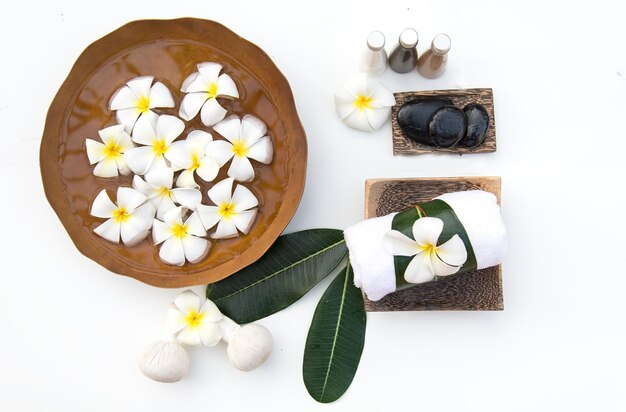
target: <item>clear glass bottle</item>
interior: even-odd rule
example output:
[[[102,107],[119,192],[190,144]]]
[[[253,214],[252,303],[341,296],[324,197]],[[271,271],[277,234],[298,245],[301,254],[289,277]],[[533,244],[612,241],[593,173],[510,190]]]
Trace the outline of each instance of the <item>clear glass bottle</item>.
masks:
[[[427,78],[432,79],[440,77],[444,72],[446,68],[449,50],[451,46],[451,41],[450,37],[442,33],[437,35],[436,35],[431,44],[431,48],[427,51],[418,59],[417,68],[421,75]]]
[[[413,29],[407,27],[400,35],[398,44],[389,57],[389,65],[391,69],[398,73],[407,73],[414,69],[417,65],[418,55],[416,48],[418,41],[418,33]]]
[[[376,76],[381,74],[388,68],[388,57],[384,48],[385,44],[385,37],[381,31],[372,31],[367,38],[367,48],[362,57],[360,64],[360,70],[370,75]]]

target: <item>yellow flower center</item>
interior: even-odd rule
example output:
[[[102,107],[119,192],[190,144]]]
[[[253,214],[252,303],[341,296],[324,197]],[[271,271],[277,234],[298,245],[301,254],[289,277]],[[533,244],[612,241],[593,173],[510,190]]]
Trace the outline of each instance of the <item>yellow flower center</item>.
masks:
[[[231,203],[225,203],[219,206],[219,213],[222,217],[226,219],[230,219],[234,213],[234,205]]]
[[[153,144],[153,150],[156,156],[161,156],[167,152],[168,148],[166,143],[164,139],[160,139]]]
[[[197,153],[194,153],[192,156],[192,164],[190,168],[190,170],[195,170],[200,167],[200,161],[199,157]]]
[[[181,239],[186,237],[187,235],[187,229],[186,225],[178,224],[176,224],[171,228],[173,236],[178,238]]]
[[[120,157],[121,155],[120,149],[119,145],[115,142],[111,142],[107,143],[104,149],[104,153],[105,157],[109,159],[114,158]]]
[[[198,313],[194,311],[192,311],[186,315],[185,321],[188,326],[189,327],[193,328],[198,327],[201,323],[204,316],[204,314],[202,313]]]
[[[170,197],[171,194],[171,190],[168,188],[164,186],[160,188],[157,195],[160,197]]]
[[[249,149],[244,141],[240,140],[234,143],[232,149],[236,156],[241,157],[239,158],[244,157],[248,154]]]
[[[215,98],[217,95],[217,83],[213,82],[208,86],[207,92],[209,96],[209,98]]]
[[[112,215],[112,217],[116,223],[119,223],[124,222],[128,220],[130,216],[130,212],[129,214],[124,207],[120,207],[120,208],[114,211]]]
[[[139,112],[144,113],[148,111],[149,111],[150,101],[148,97],[146,96],[142,96],[144,97],[139,98],[137,102],[137,108]]]
[[[365,110],[366,109],[371,108],[372,99],[373,98],[362,95],[358,95],[355,101],[354,100],[354,105],[357,109],[361,110]]]
[[[431,244],[426,244],[428,245],[422,246],[420,247],[422,251],[428,255],[430,255],[437,252],[436,251],[437,247],[436,246]]]

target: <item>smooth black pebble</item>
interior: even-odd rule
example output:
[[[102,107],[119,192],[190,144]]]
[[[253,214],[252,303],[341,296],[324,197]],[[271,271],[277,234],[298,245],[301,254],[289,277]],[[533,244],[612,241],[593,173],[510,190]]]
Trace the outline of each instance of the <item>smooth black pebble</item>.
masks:
[[[450,99],[438,97],[422,98],[410,101],[402,105],[397,114],[398,125],[408,137],[417,142],[431,146],[435,145],[428,132],[428,126],[431,119],[436,112],[444,107],[453,105]]]
[[[465,136],[457,143],[461,146],[470,148],[478,146],[484,142],[489,125],[489,115],[485,108],[481,105],[476,103],[472,103],[465,106],[463,110],[467,120],[467,128]]]
[[[466,118],[463,111],[453,106],[447,106],[436,111],[429,123],[428,128],[428,134],[436,146],[445,148],[453,146],[459,142],[464,136],[466,129]]]

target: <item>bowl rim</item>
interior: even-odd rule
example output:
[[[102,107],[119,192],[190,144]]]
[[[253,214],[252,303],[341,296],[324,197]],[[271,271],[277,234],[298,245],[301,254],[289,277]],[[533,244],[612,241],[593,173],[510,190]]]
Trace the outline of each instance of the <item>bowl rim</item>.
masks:
[[[306,135],[298,115],[292,91],[288,81],[265,52],[254,44],[238,35],[223,25],[211,20],[185,17],[176,19],[150,19],[131,21],[90,44],[79,56],[55,96],[48,110],[40,148],[40,170],[46,197],[79,252],[112,272],[134,278],[149,285],[167,288],[177,288],[216,282],[233,274],[259,259],[265,253],[287,226],[297,211],[304,190],[308,149]],[[56,173],[59,167],[58,153],[59,139],[63,130],[71,102],[95,69],[105,61],[126,48],[152,40],[163,39],[157,31],[140,29],[155,25],[165,25],[171,28],[182,27],[187,31],[203,30],[217,32],[226,39],[236,42],[255,58],[263,62],[262,68],[254,74],[272,78],[273,103],[293,115],[280,118],[285,127],[287,138],[294,141],[293,155],[288,163],[289,182],[275,218],[258,240],[241,252],[238,256],[219,265],[200,271],[176,274],[178,267],[172,266],[172,271],[165,274],[152,272],[133,265],[126,265],[112,258],[100,248],[96,248],[92,240],[94,235],[83,229],[70,210],[60,173]],[[98,54],[103,50],[111,50],[104,58]]]

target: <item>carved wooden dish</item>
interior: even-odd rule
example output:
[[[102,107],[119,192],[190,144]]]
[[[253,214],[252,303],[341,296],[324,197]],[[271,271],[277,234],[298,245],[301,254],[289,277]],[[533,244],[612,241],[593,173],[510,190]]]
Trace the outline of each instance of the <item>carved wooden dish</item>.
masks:
[[[181,287],[215,282],[228,276],[255,261],[264,253],[286,227],[297,209],[304,187],[307,152],[306,136],[299,120],[289,84],[267,55],[261,49],[219,24],[211,21],[187,18],[175,20],[147,20],[131,22],[90,45],[80,56],[50,106],[40,149],[40,165],[46,196],[79,251],[111,271],[160,287]],[[199,263],[176,267],[165,264],[158,258],[158,249],[149,238],[134,247],[113,244],[96,235],[92,229],[103,221],[90,216],[89,209],[98,192],[104,188],[114,195],[117,186],[131,186],[131,176],[109,179],[94,177],[85,152],[85,139],[97,137],[98,130],[116,123],[114,112],[108,110],[108,101],[114,92],[132,78],[141,75],[153,75],[171,90],[177,108],[158,110],[159,114],[177,114],[183,96],[179,89],[185,77],[196,70],[196,64],[205,61],[219,62],[236,83],[240,94],[240,100],[221,102],[229,112],[240,115],[251,114],[266,122],[274,148],[274,158],[270,166],[255,164],[255,179],[247,185],[259,200],[259,213],[249,235],[213,242],[208,257]],[[226,177],[227,166],[223,168],[213,183],[200,182],[204,203],[208,203],[207,191],[214,183]],[[182,139],[192,130],[201,128],[215,135],[212,129],[202,126],[199,116],[186,124]]]
[[[503,310],[502,268],[499,266],[478,270],[460,275],[445,277],[433,282],[422,284],[390,294],[378,301],[370,301],[364,296],[366,311],[406,311],[429,310],[480,310],[484,311]],[[373,179],[365,180],[365,218],[381,216],[413,206],[417,203],[428,201],[445,193],[468,190],[484,190],[496,195],[500,204],[501,181],[500,177],[460,177],[456,178]]]
[[[462,154],[496,152],[496,147],[495,116],[493,96],[493,92],[491,88],[476,88],[472,89],[459,89],[437,90],[393,93],[396,99],[396,104],[392,108],[391,122],[392,126],[393,151],[394,155],[410,155],[436,152],[440,152]],[[452,100],[453,105],[461,109],[469,103],[477,103],[482,105],[486,109],[490,119],[484,142],[479,146],[472,148],[467,148],[458,146],[446,148],[435,147],[419,143],[405,136],[397,121],[397,112],[404,103],[421,97],[441,97],[448,98]]]

